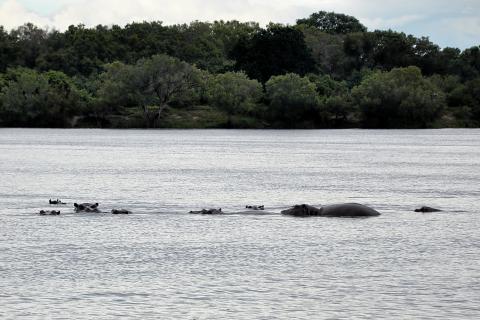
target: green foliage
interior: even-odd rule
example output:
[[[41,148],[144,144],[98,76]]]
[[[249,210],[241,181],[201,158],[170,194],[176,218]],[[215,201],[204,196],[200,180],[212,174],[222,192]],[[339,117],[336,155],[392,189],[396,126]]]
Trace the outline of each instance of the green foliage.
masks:
[[[356,32],[366,32],[367,28],[363,25],[354,17],[343,14],[339,14],[332,12],[321,11],[311,14],[309,18],[296,20],[298,25],[302,24],[310,26],[327,33],[336,34],[344,34]]]
[[[383,70],[390,70],[397,67],[406,67],[414,64],[414,54],[415,38],[402,33],[395,32],[391,30],[386,31],[376,31],[370,34],[371,40],[370,40],[374,45],[372,51],[372,58],[377,67]]]
[[[284,74],[290,72],[302,75],[314,70],[314,63],[309,50],[305,42],[303,33],[295,28],[284,26],[271,24],[266,29],[254,34],[251,39],[242,39],[233,50],[232,56],[236,61],[236,70],[245,71],[250,78],[256,79],[264,83],[272,76]]]
[[[346,81],[338,81],[334,80],[331,76],[327,75],[308,74],[307,76],[311,82],[312,82],[316,85],[316,89],[319,95],[328,97],[333,95],[337,95],[346,94],[348,91],[348,87]]]
[[[254,22],[241,22],[234,20],[230,21],[226,21],[220,20],[221,21],[216,21],[211,25],[211,29],[215,38],[220,40],[222,44],[225,57],[230,57],[231,54],[234,48],[240,40],[252,38],[254,34],[258,33],[261,29],[258,23]]]
[[[480,127],[480,77],[471,80],[465,83],[466,105],[470,106],[472,111],[473,120],[476,121],[476,125]]]
[[[429,78],[430,82],[438,88],[445,94],[448,107],[458,107],[464,105],[464,96],[465,86],[461,82],[459,76],[447,75],[449,76],[434,75]]]
[[[328,74],[336,78],[343,78],[348,72],[345,68],[346,55],[343,49],[343,41],[341,35],[334,35],[326,33],[314,28],[302,25],[297,28],[304,34],[306,44],[311,54],[317,69],[323,73]]]
[[[448,105],[454,115],[462,124],[462,126],[480,126],[480,77],[468,81],[464,83],[460,83],[459,78],[454,76],[443,77],[435,76],[429,79],[446,93]]]
[[[463,51],[460,57],[460,77],[470,80],[480,76],[480,46],[475,46],[477,47],[472,47]]]
[[[310,125],[314,125],[320,114],[320,100],[316,91],[316,86],[308,78],[298,76],[300,75],[290,73],[285,75],[272,77],[266,84],[266,93],[270,107],[269,111],[274,120],[279,120],[286,126],[291,128],[300,127],[306,123],[303,122],[310,122]]]
[[[348,84],[344,81],[337,81],[328,75],[321,75],[309,74],[308,77],[310,81],[316,85],[316,90],[320,97],[322,106],[322,117],[328,126],[341,127],[348,125],[349,120],[353,115],[354,117],[357,110],[349,91]]]
[[[33,70],[19,68],[21,69],[12,69],[8,71],[4,79],[0,95],[0,115],[5,125],[36,126],[47,126],[62,127],[69,126],[69,122],[70,118],[81,113],[88,103],[90,98],[86,92],[80,90],[75,86],[70,78],[61,72],[53,71],[45,73],[40,73]]]
[[[29,22],[9,32],[0,26],[0,125],[64,127],[76,124],[83,126],[154,127],[162,126],[167,116],[181,111],[211,114],[209,107],[222,117],[203,122],[216,127],[266,127],[265,118],[276,127],[342,127],[360,125],[360,113],[365,127],[480,126],[479,88],[480,70],[480,45],[463,50],[448,47],[441,49],[426,37],[416,37],[391,30],[370,32],[354,17],[321,10],[293,26],[271,23],[264,29],[254,22],[225,21],[205,22],[195,21],[189,24],[165,25],[158,21],[128,24],[124,27],[99,25],[91,28],[81,25],[71,26],[65,31],[42,29]],[[267,88],[267,95],[263,96],[259,82]],[[207,109],[200,111],[193,107],[208,104]]]
[[[209,82],[207,94],[209,102],[214,106],[225,111],[228,115],[237,114],[246,114],[251,113],[262,96],[262,85],[256,80],[250,80],[246,74],[239,72],[229,72],[213,76]]]
[[[358,86],[352,90],[353,96],[360,107],[362,114],[364,126],[368,127],[379,128],[417,127],[424,128],[439,117],[446,104],[444,94],[428,80],[422,77],[420,69],[416,67],[410,67],[406,68],[398,68],[388,72],[378,72],[367,78]]]
[[[186,25],[174,25],[169,28],[172,33],[176,35],[176,41],[172,41],[171,51],[171,55],[187,62],[196,64],[200,68],[214,72],[222,71],[227,67],[233,65],[233,62],[229,61],[225,55],[222,41],[213,34],[212,29],[212,24],[203,22],[196,21]]]
[[[10,35],[5,31],[3,26],[0,26],[0,72],[5,72],[8,67],[15,61],[16,57],[16,53],[14,43],[14,41]]]
[[[15,29],[12,31],[10,35],[14,41],[17,63],[24,67],[31,68],[35,68],[37,59],[42,53],[44,49],[44,43],[47,39],[48,35],[47,31],[37,27],[31,23],[26,24]]]
[[[174,99],[192,89],[198,84],[200,72],[194,67],[187,63],[166,55],[156,55],[146,59],[141,59],[134,65],[125,65],[121,63],[116,63],[108,66],[106,72],[100,76],[102,81],[97,92],[105,99],[104,103],[111,106],[118,104],[125,106],[134,106],[142,108],[147,126],[157,126],[162,112]]]
[[[327,116],[330,127],[341,127],[350,126],[357,119],[358,115],[358,109],[353,100],[349,92],[341,95],[336,95],[329,97],[325,98],[323,102],[325,112]]]

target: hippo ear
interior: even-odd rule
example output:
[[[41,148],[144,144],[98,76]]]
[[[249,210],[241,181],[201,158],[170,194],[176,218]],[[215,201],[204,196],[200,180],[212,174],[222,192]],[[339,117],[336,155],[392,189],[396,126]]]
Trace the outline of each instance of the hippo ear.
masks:
[[[95,207],[98,207],[99,205],[99,203],[95,203]]]
[[[76,203],[74,203],[74,207],[76,207],[77,209],[78,205],[77,203]]]

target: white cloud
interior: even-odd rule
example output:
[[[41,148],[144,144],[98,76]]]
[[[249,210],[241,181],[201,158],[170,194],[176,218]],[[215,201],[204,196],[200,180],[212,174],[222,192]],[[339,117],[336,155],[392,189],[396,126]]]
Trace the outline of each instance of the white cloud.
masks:
[[[476,16],[447,20],[449,26],[459,32],[462,32],[466,34],[466,35],[478,37],[479,37],[480,40],[480,18],[477,14]]]
[[[26,22],[31,22],[35,24],[43,27],[44,26],[52,25],[52,20],[46,17],[43,17],[33,12],[28,10],[20,4],[15,0],[7,0],[0,5],[0,20],[2,25],[8,29],[16,27]]]
[[[271,21],[287,23],[294,23],[297,18],[301,18],[313,12],[322,10],[342,12],[365,17],[365,23],[371,23],[376,27],[382,27],[391,22],[398,24],[398,19],[394,18],[387,19],[374,13],[383,7],[392,7],[396,1],[388,0],[379,1],[327,0],[284,0],[275,2],[262,0],[140,0],[133,1],[105,0],[71,0],[69,5],[67,0],[62,2],[64,6],[59,10],[48,17],[42,16],[26,10],[24,6],[20,5],[18,0],[7,0],[0,8],[2,23],[8,27],[15,27],[30,19],[34,22],[39,21],[48,23],[62,29],[71,24],[83,23],[87,25],[104,24],[123,24],[136,20],[161,20],[168,24],[189,22],[193,20],[202,20],[235,19],[245,21],[256,21],[265,24]]]
[[[401,16],[389,18],[385,18],[377,17],[372,19],[367,17],[362,19],[365,25],[368,25],[370,29],[376,29],[395,28],[402,27],[409,23],[416,22],[426,18],[421,15],[404,15],[406,16]]]

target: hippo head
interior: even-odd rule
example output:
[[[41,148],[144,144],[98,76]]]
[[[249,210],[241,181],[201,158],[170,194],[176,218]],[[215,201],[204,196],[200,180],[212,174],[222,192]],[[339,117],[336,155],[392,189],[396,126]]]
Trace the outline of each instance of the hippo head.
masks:
[[[84,203],[80,204],[74,203],[75,211],[78,212],[100,212],[98,208],[99,204],[97,203],[92,204],[90,203]]]
[[[319,209],[306,204],[302,204],[300,205],[296,205],[289,209],[281,211],[281,213],[285,215],[300,216],[305,216],[318,215],[321,211],[323,209]]]
[[[306,215],[306,205],[304,204],[300,205],[294,205],[292,208],[281,211],[282,214],[289,215],[296,215],[294,216]]]

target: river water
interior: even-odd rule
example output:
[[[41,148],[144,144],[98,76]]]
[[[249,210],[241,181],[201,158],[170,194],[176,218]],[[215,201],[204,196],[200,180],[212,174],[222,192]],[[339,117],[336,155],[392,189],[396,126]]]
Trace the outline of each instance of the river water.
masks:
[[[310,131],[200,130],[82,130],[0,129],[0,319],[250,319],[475,319],[480,317],[480,130],[314,130]],[[298,218],[281,216],[279,212],[293,204],[306,203],[317,205],[359,201],[381,212],[382,216],[368,219]],[[108,214],[73,214],[72,202],[99,202],[102,210],[108,213],[113,207],[133,210],[133,215],[115,216]],[[41,209],[55,209],[48,204],[49,198],[67,201],[60,216],[49,217],[34,215]],[[222,208],[228,216],[195,216],[186,212],[211,207]],[[241,215],[246,204],[265,205],[267,211],[261,215]],[[412,210],[423,205],[439,208],[444,212],[421,214]]]

